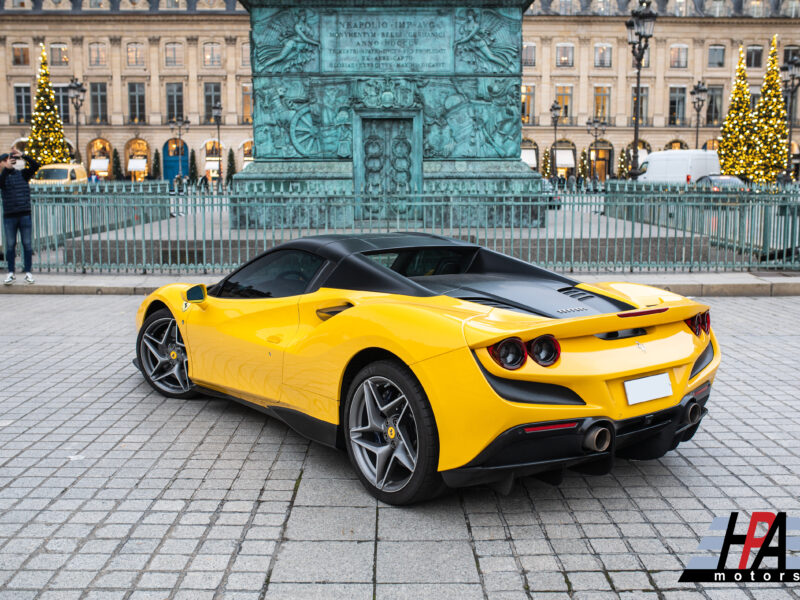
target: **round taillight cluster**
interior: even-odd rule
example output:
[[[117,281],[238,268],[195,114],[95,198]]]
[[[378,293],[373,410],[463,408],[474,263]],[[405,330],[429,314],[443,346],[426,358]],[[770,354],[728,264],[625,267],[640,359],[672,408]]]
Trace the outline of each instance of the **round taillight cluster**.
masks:
[[[561,350],[558,341],[551,335],[542,335],[526,344],[519,338],[508,338],[489,347],[488,350],[493,359],[502,367],[509,370],[517,370],[524,365],[529,355],[538,364],[546,367],[555,364],[559,359]]]
[[[689,319],[684,320],[689,327],[699,338],[701,332],[710,333],[710,311],[705,311],[707,312],[700,313]]]

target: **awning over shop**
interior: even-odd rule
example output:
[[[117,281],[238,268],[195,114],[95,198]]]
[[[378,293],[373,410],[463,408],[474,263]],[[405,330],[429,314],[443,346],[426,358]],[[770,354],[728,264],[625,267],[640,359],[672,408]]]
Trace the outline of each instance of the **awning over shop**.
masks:
[[[109,162],[109,158],[92,158],[90,164],[90,171],[100,172],[104,172],[108,171]]]
[[[533,149],[521,149],[521,160],[527,164],[532,168],[537,168],[537,160],[536,151]]]
[[[204,170],[207,171],[218,171],[219,169],[219,164],[221,164],[217,161],[206,161]]]
[[[141,158],[131,158],[128,162],[128,172],[143,172],[147,170],[147,159]]]
[[[573,151],[568,149],[556,149],[555,155],[556,167],[561,168],[575,168],[575,163]]]

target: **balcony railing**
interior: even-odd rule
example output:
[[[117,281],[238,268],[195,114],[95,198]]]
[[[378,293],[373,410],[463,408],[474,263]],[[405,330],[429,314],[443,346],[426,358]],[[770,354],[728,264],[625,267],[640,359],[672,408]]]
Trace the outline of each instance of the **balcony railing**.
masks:
[[[639,120],[639,127],[652,127],[652,117],[644,117]],[[633,117],[628,117],[628,126],[634,127],[636,119]]]
[[[531,126],[535,126],[539,124],[539,120],[538,116],[530,115],[532,116],[527,116],[523,115],[522,120],[522,126],[525,127]]]
[[[685,127],[690,125],[689,120],[685,117],[670,116],[668,120],[667,127]]]

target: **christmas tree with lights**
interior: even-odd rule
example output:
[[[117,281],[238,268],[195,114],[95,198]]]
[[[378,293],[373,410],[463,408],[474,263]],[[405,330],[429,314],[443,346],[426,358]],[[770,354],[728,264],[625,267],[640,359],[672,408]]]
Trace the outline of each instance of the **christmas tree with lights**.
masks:
[[[32,116],[32,126],[25,152],[43,165],[54,163],[69,162],[70,154],[69,149],[64,139],[63,125],[55,99],[51,83],[46,51],[43,43],[41,49],[41,63],[38,75],[34,110]]]
[[[629,176],[630,166],[629,149],[623,149],[619,156],[618,160],[617,169],[617,175],[618,179],[627,179]]]
[[[551,175],[551,153],[550,148],[545,148],[542,156],[541,165],[541,173],[542,177],[550,179]]]
[[[780,68],[778,64],[777,35],[773,37],[760,97],[753,115],[756,135],[753,157],[749,174],[751,180],[757,183],[774,182],[779,174],[785,170],[787,158],[787,118],[781,83]]]
[[[721,172],[727,175],[738,175],[747,176],[755,142],[754,124],[750,108],[750,94],[746,71],[744,50],[740,45],[739,52],[739,59],[731,94],[729,108],[722,126],[718,150]]]
[[[580,156],[578,167],[578,175],[586,180],[590,175],[590,168],[587,150],[583,149]]]

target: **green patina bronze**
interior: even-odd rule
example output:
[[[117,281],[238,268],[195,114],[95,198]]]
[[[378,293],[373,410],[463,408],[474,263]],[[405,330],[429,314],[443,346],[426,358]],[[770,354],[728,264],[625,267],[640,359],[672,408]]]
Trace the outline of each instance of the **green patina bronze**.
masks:
[[[324,189],[328,195],[346,194],[385,195],[433,191],[442,181],[469,182],[474,190],[501,182],[518,193],[538,188],[538,176],[520,161],[521,120],[520,107],[522,13],[531,0],[432,0],[428,1],[352,0],[315,1],[297,0],[243,0],[251,16],[251,61],[253,73],[255,161],[236,177],[240,181],[281,182]]]

